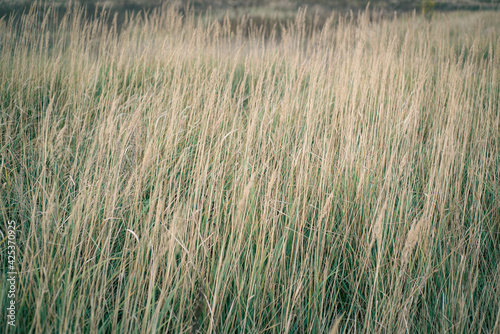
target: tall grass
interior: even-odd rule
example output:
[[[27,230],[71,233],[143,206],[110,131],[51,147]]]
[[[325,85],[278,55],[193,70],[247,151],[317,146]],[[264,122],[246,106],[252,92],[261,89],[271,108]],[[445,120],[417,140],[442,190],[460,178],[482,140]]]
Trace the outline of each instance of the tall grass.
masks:
[[[500,13],[436,14],[430,21],[415,15],[374,20],[368,11],[356,18],[332,16],[320,30],[305,24],[305,12],[299,12],[295,19],[268,32],[243,19],[237,27],[191,13],[181,16],[173,7],[129,16],[121,28],[104,18],[89,19],[81,8],[74,7],[60,22],[50,8],[41,19],[37,9],[23,15],[22,20],[0,19],[0,71],[1,229],[5,236],[8,219],[18,222],[17,328],[9,327],[2,315],[0,328],[21,333],[112,332],[264,332],[275,333],[302,332],[500,332]],[[2,272],[1,305],[7,304],[5,268]],[[6,263],[6,241],[2,241],[2,264]]]

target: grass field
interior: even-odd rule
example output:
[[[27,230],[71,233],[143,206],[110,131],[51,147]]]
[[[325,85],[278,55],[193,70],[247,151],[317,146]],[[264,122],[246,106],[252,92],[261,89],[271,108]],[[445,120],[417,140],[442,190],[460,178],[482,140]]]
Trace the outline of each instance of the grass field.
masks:
[[[381,19],[369,11],[357,17],[333,15],[319,30],[306,23],[304,12],[269,31],[242,19],[238,26],[190,13],[181,16],[173,7],[129,16],[119,30],[105,19],[85,19],[77,6],[61,20],[49,9],[43,16],[34,9],[20,20],[0,19],[0,142],[1,306],[0,332],[89,333],[209,332],[293,333],[500,332],[500,12],[435,13],[432,18],[411,14]],[[15,300],[15,328],[9,324],[7,307]]]

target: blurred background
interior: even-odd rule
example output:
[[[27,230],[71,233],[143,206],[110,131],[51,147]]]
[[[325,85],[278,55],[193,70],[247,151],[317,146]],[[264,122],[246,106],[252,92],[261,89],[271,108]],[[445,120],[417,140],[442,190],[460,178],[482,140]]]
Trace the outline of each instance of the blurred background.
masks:
[[[368,6],[372,11],[373,17],[390,17],[395,13],[402,13],[415,12],[431,18],[435,13],[457,11],[500,11],[500,0],[358,0],[41,0],[0,0],[0,18],[6,18],[11,17],[19,23],[20,15],[12,15],[27,12],[35,3],[38,7],[38,17],[42,20],[44,9],[49,5],[54,6],[57,17],[62,18],[70,4],[85,5],[89,17],[102,13],[101,9],[105,8],[110,15],[106,15],[106,21],[111,24],[113,16],[119,29],[125,20],[127,11],[150,11],[165,4],[177,6],[182,13],[192,9],[197,13],[210,13],[210,16],[221,21],[228,17],[232,27],[236,26],[242,18],[257,25],[271,28],[278,22],[283,22],[294,18],[300,8],[306,8],[305,20],[306,24],[321,27],[332,13],[351,14],[355,17]]]
[[[500,6],[500,0],[381,0],[257,0],[171,0],[167,2],[184,7],[188,5],[195,10],[203,11],[209,9],[220,11],[253,12],[261,13],[277,11],[295,11],[299,8],[307,6],[310,11],[329,11],[333,10],[340,11],[356,11],[364,9],[370,2],[370,8],[385,11],[424,11],[429,8],[440,11],[461,10],[498,10]],[[157,7],[166,1],[159,0],[80,0],[71,2],[93,6],[105,6],[116,10],[139,9],[147,9]],[[0,6],[4,11],[29,7],[35,2],[31,0],[0,0]],[[38,2],[41,4],[50,3],[63,8],[71,1],[65,0],[47,0]]]

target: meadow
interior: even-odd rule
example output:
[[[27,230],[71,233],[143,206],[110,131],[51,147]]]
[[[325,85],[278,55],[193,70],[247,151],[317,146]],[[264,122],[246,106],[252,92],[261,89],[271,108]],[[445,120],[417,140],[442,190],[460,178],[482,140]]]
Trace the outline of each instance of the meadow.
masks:
[[[0,18],[0,191],[1,331],[7,333],[206,333],[435,333],[500,332],[500,11],[437,13],[430,17],[409,13],[382,17],[368,10],[357,15],[333,14],[320,26],[308,21],[303,10],[290,20],[261,25],[243,17],[237,22],[164,7],[149,12],[129,13],[120,25],[104,13],[93,18],[80,7],[73,7],[62,19],[49,7],[42,12],[35,8],[18,19]],[[8,224],[16,223],[16,328],[7,323]]]

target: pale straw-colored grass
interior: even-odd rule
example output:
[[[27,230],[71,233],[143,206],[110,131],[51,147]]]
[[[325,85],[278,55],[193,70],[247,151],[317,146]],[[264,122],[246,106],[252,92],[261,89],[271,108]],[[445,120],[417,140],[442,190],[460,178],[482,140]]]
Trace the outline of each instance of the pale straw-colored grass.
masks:
[[[319,30],[307,26],[304,12],[271,32],[244,22],[237,26],[189,13],[183,15],[168,7],[155,12],[129,15],[122,27],[101,19],[85,19],[80,8],[75,8],[59,22],[50,10],[41,20],[35,9],[18,21],[0,19],[0,164],[2,234],[9,219],[18,222],[17,332],[58,333],[77,332],[260,332],[381,332],[499,332],[500,314],[500,33],[500,14],[493,12],[435,14],[431,21],[417,15],[371,20],[368,12],[355,18],[334,16]],[[9,329],[2,315],[1,329]],[[3,306],[9,300],[2,289]]]

